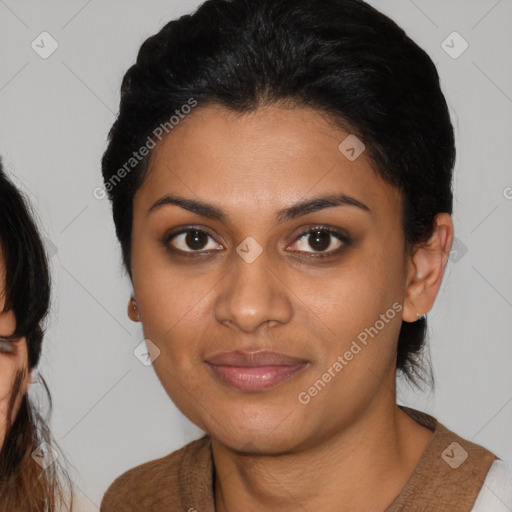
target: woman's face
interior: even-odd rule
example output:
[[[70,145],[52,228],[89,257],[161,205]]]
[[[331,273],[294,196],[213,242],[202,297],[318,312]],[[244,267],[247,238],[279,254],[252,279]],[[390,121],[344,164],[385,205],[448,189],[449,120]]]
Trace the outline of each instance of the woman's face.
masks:
[[[400,194],[373,171],[365,152],[356,158],[359,147],[343,140],[350,134],[335,129],[313,110],[272,107],[238,116],[224,108],[210,106],[196,109],[161,142],[152,155],[149,173],[135,197],[132,239],[132,269],[134,293],[145,335],[157,348],[153,365],[166,391],[183,413],[202,429],[234,449],[242,449],[252,443],[269,453],[304,447],[347,426],[374,401],[388,399],[395,379],[395,353],[408,281],[415,272],[405,253]],[[301,209],[293,205],[322,197],[342,194],[351,199],[336,206],[318,202]],[[172,203],[170,195],[211,205],[198,213]],[[278,352],[288,357],[251,358],[252,351]],[[320,234],[304,234],[314,227]],[[222,210],[223,217],[208,215]]]
[[[14,341],[5,341],[1,339],[2,336],[9,336],[15,331],[16,325],[16,319],[13,311],[3,312],[5,300],[5,267],[3,258],[0,249],[0,447],[2,446],[5,438],[8,421],[8,411],[14,384],[18,372],[26,368],[28,363],[28,355],[26,341],[24,338]],[[18,395],[15,404],[10,420],[10,423],[14,422],[23,396],[27,389],[29,381],[28,371],[23,383],[22,389]]]

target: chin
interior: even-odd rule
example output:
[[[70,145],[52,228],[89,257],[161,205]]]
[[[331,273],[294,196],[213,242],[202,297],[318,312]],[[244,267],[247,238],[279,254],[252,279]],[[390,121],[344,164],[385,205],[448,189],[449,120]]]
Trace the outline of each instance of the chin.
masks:
[[[272,455],[277,455],[292,451],[296,445],[290,435],[273,436],[269,436],[265,433],[253,432],[240,432],[236,437],[230,436],[223,436],[222,433],[218,436],[212,433],[212,435],[218,442],[232,450],[237,452],[249,454]]]
[[[228,422],[221,424],[209,421],[206,431],[219,442],[233,450],[248,453],[253,453],[277,454],[292,450],[305,440],[301,438],[306,435],[304,421],[289,422],[294,415],[287,412],[283,415],[281,410],[281,414],[245,416],[239,413],[236,417],[230,417]]]

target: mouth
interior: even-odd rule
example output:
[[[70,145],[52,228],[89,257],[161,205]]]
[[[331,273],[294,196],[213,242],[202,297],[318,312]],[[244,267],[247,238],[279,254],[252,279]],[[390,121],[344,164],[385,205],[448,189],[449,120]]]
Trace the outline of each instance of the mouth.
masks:
[[[235,350],[235,351],[218,353],[204,361],[217,379],[228,386],[247,392],[256,392],[270,389],[287,380],[308,366],[310,361],[279,353],[266,351],[248,352]]]

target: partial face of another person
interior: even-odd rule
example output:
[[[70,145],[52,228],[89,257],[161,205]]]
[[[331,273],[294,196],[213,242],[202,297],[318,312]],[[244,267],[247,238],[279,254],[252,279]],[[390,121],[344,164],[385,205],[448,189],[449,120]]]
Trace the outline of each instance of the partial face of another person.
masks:
[[[24,394],[26,392],[29,381],[29,374],[28,370],[22,388],[16,398],[15,404],[10,418],[8,418],[8,414],[13,388],[18,372],[22,371],[27,368],[28,362],[28,354],[26,340],[23,338],[14,341],[8,340],[3,340],[2,337],[9,336],[15,331],[16,325],[15,313],[11,310],[3,312],[5,301],[5,266],[0,247],[0,447],[2,446],[5,438],[8,424],[14,422]]]
[[[394,379],[396,345],[404,311],[410,318],[413,312],[403,308],[407,284],[415,270],[410,264],[402,230],[402,200],[399,192],[376,175],[365,152],[351,161],[338,148],[349,134],[335,128],[313,109],[272,106],[239,116],[220,106],[199,107],[176,127],[154,150],[147,176],[135,196],[132,238],[132,273],[135,298],[146,338],[155,346],[153,366],[170,397],[188,418],[232,449],[241,449],[251,442],[271,454],[308,447],[347,427],[377,398],[389,393]],[[239,352],[271,351],[286,355],[276,370],[267,359],[257,368],[237,369]],[[314,202],[304,209],[292,208],[299,203],[336,194],[347,201],[318,209]],[[212,207],[191,211],[192,201],[207,203]],[[191,201],[177,206],[171,196]]]

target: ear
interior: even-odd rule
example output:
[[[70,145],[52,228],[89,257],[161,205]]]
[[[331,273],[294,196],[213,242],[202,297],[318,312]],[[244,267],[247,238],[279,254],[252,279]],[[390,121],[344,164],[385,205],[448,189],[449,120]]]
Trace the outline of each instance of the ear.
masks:
[[[409,265],[407,279],[407,289],[404,304],[403,320],[407,322],[416,322],[419,316],[425,314],[432,308],[440,287],[453,242],[454,230],[451,216],[447,213],[438,213],[434,219],[435,225],[434,231],[431,237],[426,243],[414,248]]]
[[[138,307],[135,299],[132,295],[128,304],[128,310],[127,308],[128,317],[134,322],[140,322],[140,316],[138,311]]]

